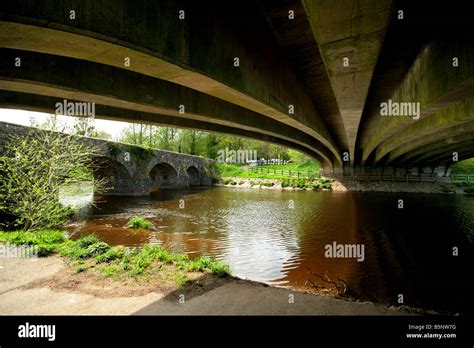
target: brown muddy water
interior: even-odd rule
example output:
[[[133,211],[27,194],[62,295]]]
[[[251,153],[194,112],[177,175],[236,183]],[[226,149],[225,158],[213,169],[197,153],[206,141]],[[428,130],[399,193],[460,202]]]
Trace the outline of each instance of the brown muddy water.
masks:
[[[210,255],[231,265],[235,276],[314,293],[315,287],[330,287],[328,280],[347,283],[351,297],[387,304],[397,304],[401,294],[406,305],[452,313],[471,311],[473,289],[474,197],[453,195],[387,193],[287,191],[225,188],[220,187],[211,189],[163,190],[149,197],[95,197],[83,191],[63,199],[80,207],[76,222],[65,227],[73,238],[93,233],[112,245],[140,246],[147,242],[164,244],[174,250],[187,253],[191,256]],[[327,257],[325,246],[334,244],[357,244],[364,247],[363,259]],[[127,222],[133,215],[148,218],[156,227],[152,230],[137,230],[124,228]],[[403,199],[404,209],[398,209],[398,199]],[[453,247],[458,247],[458,256],[453,256]],[[95,200],[95,206],[90,205],[91,200]]]

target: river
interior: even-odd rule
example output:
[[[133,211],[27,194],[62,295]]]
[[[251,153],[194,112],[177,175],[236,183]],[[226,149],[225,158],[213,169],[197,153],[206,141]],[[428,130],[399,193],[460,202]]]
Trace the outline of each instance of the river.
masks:
[[[163,190],[149,197],[101,197],[83,193],[68,197],[69,202],[81,206],[77,221],[64,228],[75,238],[85,234],[94,233],[111,245],[141,246],[145,243],[161,243],[174,250],[188,253],[191,257],[202,255],[210,255],[231,265],[235,276],[314,293],[315,286],[328,286],[328,280],[341,280],[348,285],[351,297],[387,304],[398,304],[401,294],[405,305],[452,313],[466,311],[473,290],[474,196],[398,193],[289,191],[246,189],[216,187],[207,189]],[[364,259],[325,257],[326,244],[363,244]],[[127,222],[133,216],[145,217],[154,223],[154,230],[136,230],[124,228]],[[403,208],[399,209],[399,199],[403,199]],[[96,205],[89,204],[92,199]]]

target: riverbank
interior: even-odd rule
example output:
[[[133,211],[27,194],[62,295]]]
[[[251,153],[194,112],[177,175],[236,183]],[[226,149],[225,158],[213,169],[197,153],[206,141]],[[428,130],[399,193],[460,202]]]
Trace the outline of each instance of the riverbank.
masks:
[[[253,189],[278,190],[303,191],[323,191],[346,192],[350,191],[359,192],[394,192],[417,193],[446,194],[453,194],[472,195],[474,192],[474,186],[458,186],[453,184],[443,183],[431,183],[407,182],[373,181],[367,182],[348,179],[321,178],[317,180],[299,179],[279,179],[257,178],[227,177],[222,177],[220,182],[213,186],[223,187]]]
[[[195,285],[176,289],[167,289],[154,285],[131,285],[109,279],[100,279],[88,273],[74,273],[58,255],[41,258],[0,258],[0,314],[5,315],[404,315],[417,313],[408,308],[383,306],[367,302],[355,302],[330,296],[314,295],[296,292],[286,289],[270,287],[260,283],[229,277],[220,278],[210,275],[203,275]]]
[[[307,179],[287,178],[281,179],[271,178],[253,178],[231,177],[222,177],[220,182],[213,185],[215,186],[237,188],[244,188],[274,190],[287,190],[292,191],[294,190],[299,191],[303,190],[314,191],[324,190],[325,191],[331,191],[332,179],[323,178],[312,180]]]
[[[337,179],[332,182],[332,190],[339,192],[354,191],[377,192],[395,192],[418,193],[445,194],[473,194],[474,192],[471,186],[458,186],[446,183],[433,183],[407,182],[373,181],[367,182],[348,179]]]

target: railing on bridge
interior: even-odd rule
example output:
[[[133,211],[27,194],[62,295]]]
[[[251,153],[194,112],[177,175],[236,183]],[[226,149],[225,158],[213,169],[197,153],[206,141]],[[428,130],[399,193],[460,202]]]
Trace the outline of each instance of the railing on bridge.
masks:
[[[257,166],[255,167],[250,167],[252,172],[264,174],[278,176],[293,178],[299,178],[312,179],[319,178],[322,176],[318,173],[320,172],[312,171],[305,171],[283,170],[266,168],[262,168]]]
[[[423,174],[419,175],[411,174],[397,175],[391,174],[344,174],[341,178],[348,179],[352,179],[362,181],[375,181],[398,182],[409,182],[432,183],[452,183],[467,184],[474,183],[474,174],[455,174],[448,176],[439,176],[435,174]],[[315,171],[305,171],[283,170],[266,168],[262,168],[257,166],[250,169],[252,172],[276,176],[295,178],[313,179],[322,177],[320,173]],[[328,177],[340,178],[340,175],[324,175]]]
[[[463,183],[468,184],[474,182],[474,175],[464,174],[455,174],[448,176],[439,176],[435,174],[424,174],[418,175],[410,174],[400,175],[374,174],[344,174],[342,177],[345,179],[352,179],[362,181],[379,181],[402,182],[409,182],[432,183]]]

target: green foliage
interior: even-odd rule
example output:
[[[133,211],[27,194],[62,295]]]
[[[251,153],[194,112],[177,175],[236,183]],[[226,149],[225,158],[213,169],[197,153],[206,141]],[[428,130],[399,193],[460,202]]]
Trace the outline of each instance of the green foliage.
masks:
[[[97,236],[93,235],[88,235],[77,240],[71,243],[61,249],[60,254],[61,256],[65,256],[71,260],[75,260],[86,259],[99,256],[105,254],[110,250],[110,246],[106,243],[99,240]]]
[[[154,157],[154,153],[153,149],[134,146],[135,147],[130,147],[129,151],[131,156],[137,164],[143,163],[149,160]]]
[[[125,249],[122,247],[112,247],[104,253],[102,254],[97,255],[95,259],[97,263],[109,263],[113,261],[124,257],[125,253]]]
[[[230,266],[226,264],[216,260],[210,258],[205,256],[200,257],[195,259],[190,262],[187,266],[187,271],[208,271],[211,273],[222,277],[223,276],[230,274]]]
[[[474,174],[474,157],[470,159],[464,160],[457,163],[453,165],[452,172],[452,174]]]
[[[189,280],[189,279],[186,275],[182,274],[178,274],[176,278],[175,284],[180,287],[186,284]]]
[[[75,168],[67,175],[71,178],[80,181],[92,181],[94,180],[93,175],[93,173],[91,169],[84,166],[79,167]]]
[[[113,143],[108,143],[108,145],[109,153],[112,158],[116,158],[122,151],[120,147],[120,146],[117,145]]]
[[[74,137],[62,134],[38,130],[27,135],[12,135],[7,143],[4,155],[0,157],[0,165],[2,169],[0,177],[0,210],[17,217],[13,225],[28,230],[35,230],[52,227],[63,223],[72,213],[71,209],[62,205],[59,200],[59,192],[76,180],[75,175],[86,167],[93,167],[93,159],[96,154],[96,150],[83,144],[80,140]],[[98,179],[95,183],[96,187],[105,189],[105,182]]]
[[[153,226],[153,224],[149,221],[143,218],[138,217],[134,217],[128,221],[127,226],[133,228],[151,229]]]
[[[43,257],[58,251],[59,245],[66,241],[66,239],[63,232],[55,230],[44,230],[42,231],[34,231],[36,232],[28,231],[0,232],[0,243],[8,243],[18,245],[23,245],[36,246],[37,250],[38,256]]]
[[[187,254],[170,252],[161,245],[150,244],[144,245],[140,250],[132,250],[122,247],[111,247],[94,235],[87,235],[75,241],[67,239],[62,231],[54,230],[43,230],[39,231],[28,231],[0,232],[0,243],[9,243],[19,245],[33,245],[38,247],[39,256],[46,256],[52,253],[58,253],[69,260],[77,273],[83,272],[92,267],[98,267],[100,273],[106,277],[140,277],[145,280],[147,276],[160,271],[163,265],[168,265],[167,272],[175,277],[175,283],[181,286],[189,280],[186,274],[177,273],[178,270],[189,272],[207,272],[221,277],[230,274],[231,270],[229,265],[204,256],[190,261]]]

